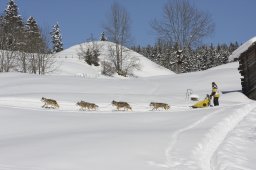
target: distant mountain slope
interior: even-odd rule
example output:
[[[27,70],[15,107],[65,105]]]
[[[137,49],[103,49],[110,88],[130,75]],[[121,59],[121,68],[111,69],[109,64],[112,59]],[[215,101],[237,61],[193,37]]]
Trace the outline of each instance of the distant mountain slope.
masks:
[[[101,73],[102,68],[101,66],[95,67],[97,66],[91,66],[86,63],[81,59],[80,61],[78,54],[80,50],[80,45],[81,45],[85,48],[91,45],[93,43],[82,43],[84,44],[79,44],[71,47],[67,49],[55,54],[56,60],[56,65],[57,69],[52,73],[50,74],[61,75],[77,75],[89,77],[104,77]],[[134,76],[139,77],[146,77],[162,75],[169,75],[174,74],[173,72],[151,61],[145,57],[127,48],[126,49],[123,55],[135,57],[140,61],[141,68],[140,70],[136,70],[133,72]],[[101,62],[102,61],[107,58],[107,57],[109,53],[109,46],[115,45],[111,42],[101,41],[97,41],[99,42],[95,42],[100,48],[100,54],[99,58]]]

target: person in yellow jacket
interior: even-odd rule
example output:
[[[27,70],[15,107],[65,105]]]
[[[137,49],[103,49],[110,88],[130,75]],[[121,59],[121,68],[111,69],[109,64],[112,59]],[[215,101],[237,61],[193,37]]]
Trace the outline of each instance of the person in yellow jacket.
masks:
[[[206,98],[203,100],[196,103],[191,107],[194,108],[201,108],[208,107],[210,105],[211,101],[210,95],[208,94],[207,94]]]
[[[217,84],[214,82],[212,82],[212,92],[210,96],[211,99],[213,96],[213,102],[214,106],[219,106],[219,99],[220,95]]]

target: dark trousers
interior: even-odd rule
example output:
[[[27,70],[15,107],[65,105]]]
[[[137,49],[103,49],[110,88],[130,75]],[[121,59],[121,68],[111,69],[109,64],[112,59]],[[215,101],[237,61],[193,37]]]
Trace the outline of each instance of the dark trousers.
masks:
[[[219,97],[214,97],[213,101],[214,105],[215,106],[219,106]]]

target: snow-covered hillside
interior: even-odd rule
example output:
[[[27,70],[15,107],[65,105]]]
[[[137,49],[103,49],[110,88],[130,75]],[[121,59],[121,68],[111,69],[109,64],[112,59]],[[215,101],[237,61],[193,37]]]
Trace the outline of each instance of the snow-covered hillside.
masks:
[[[239,169],[254,170],[256,166],[256,134],[256,108],[256,104],[238,91],[241,90],[240,76],[237,68],[239,63],[233,63],[214,68],[206,71],[176,75],[176,74],[151,77],[145,77],[122,79],[115,78],[111,79],[91,77],[75,77],[74,73],[81,72],[78,61],[72,64],[71,60],[66,60],[63,51],[61,56],[64,62],[69,61],[69,67],[65,68],[66,72],[53,75],[35,75],[16,73],[0,73],[0,169],[5,170],[82,170],[86,169],[95,170],[161,170],[165,169],[178,170],[218,170],[222,169],[229,170]],[[227,92],[220,97],[220,106],[201,109],[193,109],[189,107],[195,102],[185,101],[187,89],[192,89],[194,93],[202,99],[211,92],[211,81],[216,81],[221,91]],[[99,107],[97,111],[79,111],[76,102],[81,100],[96,103]],[[111,104],[112,100],[128,101],[134,111],[116,111]],[[40,108],[44,104],[39,100],[43,97],[52,98],[58,101],[60,108],[55,110]],[[170,110],[151,111],[149,102],[166,102],[171,106]]]
[[[97,66],[99,67],[89,65],[82,60],[79,60],[78,52],[80,52],[80,46],[81,46],[85,49],[86,49],[90,46],[92,46],[92,42],[88,43],[85,43],[76,45],[69,48],[56,54],[55,53],[56,61],[56,71],[50,74],[59,75],[78,75],[88,77],[105,77],[101,74],[102,68],[102,66]],[[133,74],[137,77],[145,77],[163,75],[169,75],[174,74],[174,73],[167,69],[163,67],[156,64],[145,57],[125,47],[124,56],[134,57],[139,60],[139,62],[141,66],[140,70],[134,70]],[[101,54],[99,57],[100,61],[102,61],[107,60],[109,53],[109,48],[114,46],[115,45],[111,42],[103,41],[99,41],[97,42],[93,42],[99,47],[100,53]]]

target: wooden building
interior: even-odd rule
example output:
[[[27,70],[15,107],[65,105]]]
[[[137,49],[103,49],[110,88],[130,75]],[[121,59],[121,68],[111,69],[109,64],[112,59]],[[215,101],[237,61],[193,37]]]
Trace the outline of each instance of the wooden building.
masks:
[[[250,47],[239,56],[239,66],[238,71],[239,69],[241,76],[244,78],[241,78],[242,89],[243,93],[251,99],[252,99],[256,100],[256,42],[254,42]]]

